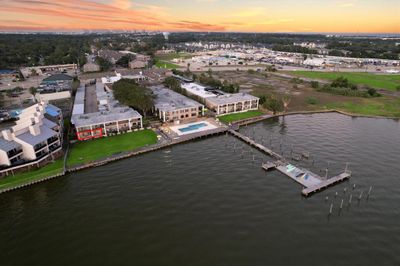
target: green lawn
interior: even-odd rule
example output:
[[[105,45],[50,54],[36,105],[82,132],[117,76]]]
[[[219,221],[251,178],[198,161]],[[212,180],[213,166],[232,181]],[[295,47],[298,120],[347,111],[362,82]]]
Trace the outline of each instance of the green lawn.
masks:
[[[249,111],[241,113],[231,114],[220,116],[218,118],[221,122],[228,123],[241,120],[258,116],[263,115],[263,112],[259,110],[252,110],[254,111]]]
[[[67,160],[67,165],[70,166],[76,165],[105,158],[105,157],[122,152],[129,151],[136,149],[140,147],[157,143],[157,137],[156,133],[151,130],[144,130],[140,131],[134,132],[103,138],[75,143],[71,148]]]
[[[157,60],[155,65],[160,68],[172,69],[176,69],[181,67],[181,66],[171,63],[164,61]]]
[[[329,109],[333,109],[340,110],[351,113],[356,114],[376,116],[396,117],[400,117],[400,99],[392,99],[384,98],[379,100],[371,99],[366,99],[361,102],[354,102],[350,101],[331,103],[324,105],[324,108]]]
[[[50,164],[38,169],[27,172],[15,174],[15,176],[11,175],[3,179],[0,179],[0,191],[11,188],[44,178],[52,176],[63,172],[63,159],[61,158]]]
[[[365,73],[340,72],[329,72],[307,71],[295,71],[289,73],[297,76],[310,78],[317,79],[322,79],[333,80],[341,76],[345,77],[352,83],[356,84],[367,85],[374,88],[380,88],[395,91],[398,85],[400,87],[400,75],[379,74]]]

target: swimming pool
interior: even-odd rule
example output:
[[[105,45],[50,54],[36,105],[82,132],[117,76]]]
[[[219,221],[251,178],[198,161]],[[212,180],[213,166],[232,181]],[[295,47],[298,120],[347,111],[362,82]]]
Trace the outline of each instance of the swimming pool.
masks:
[[[192,131],[197,130],[203,127],[205,127],[208,125],[205,123],[201,123],[197,124],[194,124],[183,128],[177,129],[181,132],[184,133]]]

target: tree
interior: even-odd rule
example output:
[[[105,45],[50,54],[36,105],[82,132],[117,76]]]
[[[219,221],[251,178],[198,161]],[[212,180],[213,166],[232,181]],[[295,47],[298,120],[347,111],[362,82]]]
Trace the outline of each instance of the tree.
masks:
[[[176,78],[172,77],[167,77],[164,81],[164,85],[168,88],[176,92],[183,94],[183,90],[180,83]]]
[[[264,103],[264,107],[270,110],[275,114],[278,112],[284,111],[283,110],[284,108],[282,100],[277,98],[275,95],[270,95],[269,97],[268,95],[266,102]]]
[[[212,69],[210,68],[209,67],[208,72],[209,77],[212,77],[213,73]]]
[[[339,77],[332,82],[331,85],[333,87],[345,88],[349,88],[351,84],[349,83],[348,79],[342,76]]]
[[[147,88],[138,84],[132,80],[126,79],[121,79],[113,84],[113,91],[115,99],[119,101],[120,103],[125,105],[130,106],[141,111],[144,117],[146,117],[146,114],[153,108],[154,104],[154,96],[151,91]]]
[[[33,97],[35,100],[35,96],[37,92],[37,88],[33,87],[30,87],[29,90],[30,93]]]
[[[275,67],[272,65],[268,65],[265,70],[265,71],[270,72],[276,72],[277,71]]]
[[[116,63],[116,65],[126,68],[129,68],[129,62],[133,60],[134,58],[135,60],[135,56],[131,54],[129,54],[122,56]]]
[[[400,85],[395,88],[397,89],[395,90],[400,91]]]
[[[103,71],[107,71],[112,67],[112,63],[105,59],[100,57],[98,57],[97,60],[98,65],[100,66],[100,70]]]
[[[265,103],[267,99],[265,95],[261,95],[259,98],[259,104],[262,105]]]

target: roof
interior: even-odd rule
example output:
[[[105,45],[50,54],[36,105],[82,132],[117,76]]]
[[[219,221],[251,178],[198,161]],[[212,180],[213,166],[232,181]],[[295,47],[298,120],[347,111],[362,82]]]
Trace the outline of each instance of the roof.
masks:
[[[93,113],[78,115],[73,115],[71,120],[75,127],[82,127],[118,121],[122,120],[126,120],[139,118],[143,117],[139,113],[131,108],[127,107],[121,107],[117,108],[114,108],[110,111],[97,112]]]
[[[15,70],[5,69],[0,69],[0,74],[3,75],[14,74],[19,73]]]
[[[43,119],[43,123],[46,127],[50,128],[54,128],[53,127],[57,126],[57,124],[53,122],[52,121],[45,118]]]
[[[5,152],[11,151],[11,150],[20,148],[21,146],[20,144],[14,141],[10,141],[3,139],[5,138],[0,138],[0,150],[3,150]]]
[[[50,138],[56,136],[58,133],[49,128],[45,126],[40,126],[40,134],[36,136],[32,135],[29,131],[17,136],[17,138],[23,141],[32,145],[33,146],[40,143],[45,141]]]
[[[199,107],[203,105],[185,96],[175,92],[162,86],[155,86],[150,88],[156,96],[154,100],[154,104],[157,109],[164,111],[172,111],[180,109],[189,108]]]
[[[246,101],[259,100],[259,98],[246,93],[236,93],[234,94],[227,94],[214,97],[210,98],[207,98],[207,102],[208,101],[213,104],[218,105],[230,104],[231,103]]]
[[[53,117],[57,117],[61,112],[61,109],[53,105],[49,104],[46,107],[46,113],[51,116]]]
[[[75,97],[73,108],[72,115],[79,114],[83,114],[84,112],[85,91],[85,86],[81,85],[77,90]]]
[[[185,83],[181,85],[182,87],[183,88],[190,93],[198,96],[202,98],[205,98],[213,97],[217,96],[213,93],[206,90],[206,87],[203,86],[196,83]]]
[[[47,82],[64,81],[72,81],[73,79],[74,78],[70,76],[65,74],[54,74],[49,77],[45,78],[42,82]]]

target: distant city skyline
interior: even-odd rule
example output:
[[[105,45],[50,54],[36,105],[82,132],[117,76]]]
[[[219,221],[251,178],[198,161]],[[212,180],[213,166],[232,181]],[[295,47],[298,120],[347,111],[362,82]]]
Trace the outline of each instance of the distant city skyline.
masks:
[[[114,30],[185,31],[276,32],[329,33],[400,33],[400,2],[396,0],[296,0],[267,1],[255,0],[140,0],[135,1],[123,0],[0,0],[0,31],[51,31]]]

